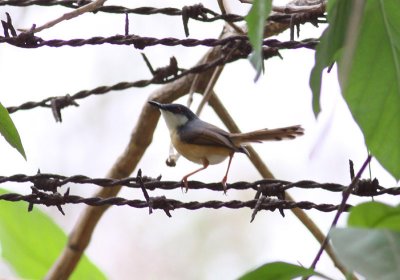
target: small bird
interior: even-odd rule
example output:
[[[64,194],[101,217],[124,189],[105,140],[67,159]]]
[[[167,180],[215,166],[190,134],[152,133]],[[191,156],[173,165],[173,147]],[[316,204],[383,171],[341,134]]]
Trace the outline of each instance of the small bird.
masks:
[[[196,116],[190,109],[183,105],[179,104],[163,104],[153,101],[149,101],[150,104],[156,107],[160,110],[169,130],[172,143],[176,150],[184,157],[193,162],[204,165],[202,167],[192,172],[183,177],[182,180],[187,192],[188,186],[187,181],[188,177],[200,171],[205,169],[211,164],[217,164],[229,157],[228,167],[221,183],[226,194],[226,183],[229,170],[234,153],[239,152],[250,156],[244,145],[253,142],[259,143],[263,141],[289,139],[293,139],[298,136],[303,135],[304,131],[300,125],[274,129],[263,129],[245,133],[229,133],[209,123],[203,121]]]

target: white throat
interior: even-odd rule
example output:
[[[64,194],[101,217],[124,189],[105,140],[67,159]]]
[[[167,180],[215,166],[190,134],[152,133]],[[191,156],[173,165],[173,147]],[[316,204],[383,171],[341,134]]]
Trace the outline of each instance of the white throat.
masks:
[[[183,125],[187,123],[188,119],[187,117],[181,114],[175,114],[171,112],[163,110],[160,110],[165,121],[170,132],[171,133],[173,133],[178,127]]]

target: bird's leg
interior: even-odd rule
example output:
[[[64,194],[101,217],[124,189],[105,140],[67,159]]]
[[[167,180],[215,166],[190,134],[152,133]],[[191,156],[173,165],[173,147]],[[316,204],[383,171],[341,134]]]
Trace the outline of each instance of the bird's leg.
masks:
[[[227,183],[226,185],[228,173],[230,168],[231,162],[233,158],[234,153],[232,152],[229,156],[229,160],[227,170],[225,176],[223,178],[222,182],[221,182],[223,186],[224,190],[224,194],[226,194],[227,190]]]
[[[203,167],[196,170],[188,174],[182,178],[182,181],[184,186],[186,190],[187,193],[188,190],[188,184],[187,179],[192,175],[193,175],[198,172],[205,169],[209,166],[209,161],[206,159],[204,159],[203,162]]]

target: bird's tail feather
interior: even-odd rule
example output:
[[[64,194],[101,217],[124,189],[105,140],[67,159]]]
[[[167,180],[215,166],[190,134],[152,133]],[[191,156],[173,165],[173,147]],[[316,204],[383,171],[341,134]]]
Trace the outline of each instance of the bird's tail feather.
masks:
[[[304,134],[304,130],[299,124],[294,126],[274,129],[263,129],[250,132],[246,133],[235,133],[231,134],[231,140],[236,144],[242,144],[254,142],[271,141],[277,141],[285,139],[293,139]]]

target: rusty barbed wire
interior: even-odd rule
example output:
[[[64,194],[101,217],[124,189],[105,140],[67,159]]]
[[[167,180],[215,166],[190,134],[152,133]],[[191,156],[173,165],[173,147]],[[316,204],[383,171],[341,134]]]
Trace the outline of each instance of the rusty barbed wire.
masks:
[[[134,87],[144,87],[153,84],[165,84],[176,80],[186,75],[200,73],[220,65],[227,64],[246,57],[251,53],[251,47],[247,41],[229,41],[225,47],[228,49],[235,48],[235,53],[227,57],[223,56],[218,58],[213,61],[195,66],[187,70],[184,70],[170,77],[155,76],[151,79],[147,80],[140,80],[133,82],[121,82],[111,86],[103,86],[97,87],[91,90],[83,90],[71,95],[68,94],[64,96],[50,97],[37,102],[32,101],[26,102],[18,106],[7,107],[8,113],[13,113],[20,110],[27,110],[39,107],[52,108],[53,112],[59,112],[59,108],[54,108],[54,106],[59,105],[63,108],[68,105],[72,104],[76,106],[78,105],[72,102],[81,99],[86,98],[92,95],[99,95],[118,90],[123,90]],[[263,51],[264,59],[279,55],[279,49],[313,48],[319,43],[315,40],[295,41],[281,42],[277,40],[266,40],[269,47],[264,47]],[[58,102],[51,102],[57,98]],[[56,120],[62,119],[57,117]]]
[[[92,178],[82,175],[65,176],[56,174],[39,173],[35,175],[30,175],[18,174],[10,176],[0,176],[0,185],[7,182],[24,183],[31,183],[37,188],[41,190],[55,192],[57,188],[69,184],[90,184],[105,187],[124,186],[137,189],[145,188],[147,190],[169,190],[178,189],[182,186],[181,182],[171,181],[161,181],[161,176],[154,178],[146,176],[130,177],[121,179],[99,178]],[[347,189],[347,186],[335,183],[320,183],[309,180],[305,180],[293,182],[275,179],[263,179],[253,182],[246,182],[242,181],[233,183],[228,183],[228,189],[233,190],[252,190],[266,192],[268,196],[278,196],[287,190],[295,188],[306,189],[321,189],[333,192],[341,192]],[[372,180],[364,179],[359,181],[358,186],[352,194],[358,196],[377,196],[385,194],[392,195],[400,195],[400,187],[386,188],[380,186],[377,179]],[[223,191],[222,183],[206,183],[195,181],[189,181],[189,189],[194,190],[204,189],[216,191]]]

